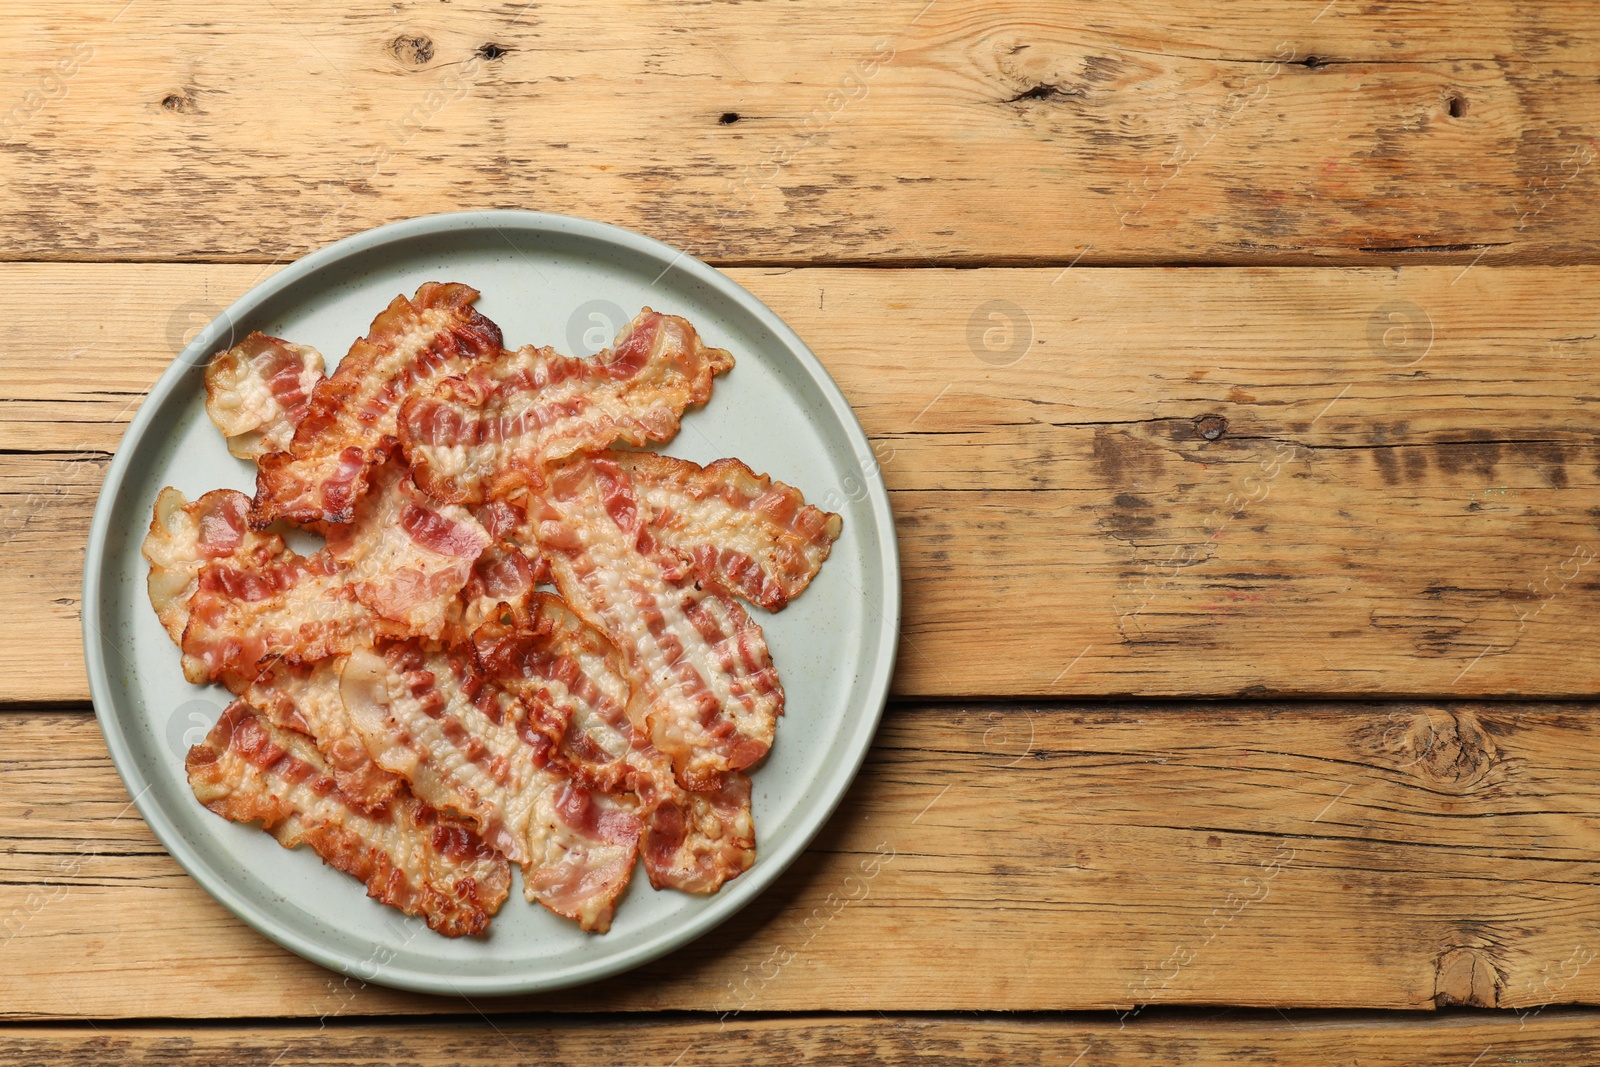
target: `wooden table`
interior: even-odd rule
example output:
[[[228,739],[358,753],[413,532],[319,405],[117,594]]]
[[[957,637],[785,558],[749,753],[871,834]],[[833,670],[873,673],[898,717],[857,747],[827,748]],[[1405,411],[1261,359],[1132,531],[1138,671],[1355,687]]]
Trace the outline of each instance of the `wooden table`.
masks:
[[[0,1062],[674,1063],[905,1062],[1506,1064],[1600,1058],[1600,957],[1600,751],[1596,609],[1600,604],[1600,227],[1600,10],[1582,1],[1023,3],[1018,0],[678,2],[286,2],[225,8],[195,0],[115,0],[0,11],[8,62],[0,115],[1,490],[7,619],[0,640],[0,1014]],[[89,710],[78,629],[82,544],[103,471],[142,395],[198,326],[272,270],[333,239],[417,213],[480,207],[542,208],[607,220],[663,238],[721,267],[787,318],[829,366],[873,439],[899,524],[906,610],[894,699],[860,780],[810,851],[756,904],[703,941],[636,973],[561,995],[467,1002],[364,987],[288,954],[236,921],[183,874],[132,809]],[[863,893],[844,888],[865,855],[893,854]]]

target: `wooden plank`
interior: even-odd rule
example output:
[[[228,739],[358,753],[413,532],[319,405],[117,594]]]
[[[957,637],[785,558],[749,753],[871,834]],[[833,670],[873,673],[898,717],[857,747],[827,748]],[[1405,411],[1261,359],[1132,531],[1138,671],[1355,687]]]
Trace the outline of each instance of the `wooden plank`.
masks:
[[[1124,1028],[1099,1020],[816,1016],[722,1021],[677,1017],[642,1020],[584,1020],[416,1025],[380,1024],[204,1028],[48,1027],[0,1030],[0,1064],[98,1067],[125,1064],[270,1066],[404,1064],[426,1067],[504,1060],[549,1062],[567,1065],[676,1064],[680,1067],[739,1067],[809,1062],[899,1065],[927,1064],[930,1056],[951,1067],[1007,1062],[1108,1067],[1166,1062],[1198,1066],[1357,1063],[1365,1067],[1502,1067],[1513,1064],[1591,1062],[1600,1052],[1593,1012],[1551,1012],[1525,1020],[1505,1016],[1383,1018],[1338,1016],[1137,1020]]]
[[[1111,1009],[1127,1015],[1143,1004],[1425,1009],[1458,1003],[1529,1011],[1548,1003],[1600,1003],[1593,916],[1600,905],[1600,739],[1593,706],[1360,705],[894,708],[854,789],[808,853],[763,896],[718,931],[659,963],[576,993],[469,1003],[361,987],[280,950],[225,913],[160,850],[111,769],[94,721],[76,712],[14,712],[0,717],[0,925],[6,929],[0,1012],[14,1018],[313,1017],[521,1010],[871,1011]]]
[[[733,270],[808,339],[844,389],[876,444],[867,477],[883,477],[894,501],[904,562],[905,626],[896,689],[902,696],[1196,694],[1580,695],[1600,691],[1600,661],[1590,654],[1600,599],[1597,417],[1600,269],[1482,268],[1391,270]],[[31,625],[0,629],[0,695],[10,700],[85,700],[75,611],[82,542],[102,468],[137,400],[191,331],[262,273],[242,265],[13,265],[0,270],[0,314],[19,325],[8,344],[0,443],[0,481],[8,527],[0,552],[15,608]],[[38,317],[39,305],[74,306],[75,317]],[[849,488],[805,485],[814,498]]]
[[[307,0],[219,13],[201,0],[157,4],[107,0],[45,12],[13,7],[0,15],[11,67],[0,125],[0,176],[11,207],[0,248],[5,259],[281,260],[378,223],[457,207],[535,207],[608,219],[661,237],[720,263],[957,262],[983,264],[1238,262],[1592,261],[1600,241],[1582,206],[1596,197],[1596,133],[1584,120],[1600,103],[1594,7],[1584,1],[1476,0],[1440,15],[1425,5],[1292,5],[1255,0],[1219,12],[1207,1],[1031,4],[1022,0],[714,5],[625,0],[599,15],[584,1],[458,0],[447,7],[366,0],[334,5]]]

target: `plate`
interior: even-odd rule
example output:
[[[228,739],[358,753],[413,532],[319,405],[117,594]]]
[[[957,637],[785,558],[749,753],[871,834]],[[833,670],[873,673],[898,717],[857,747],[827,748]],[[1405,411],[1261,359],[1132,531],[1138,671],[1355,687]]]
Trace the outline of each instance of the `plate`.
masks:
[[[800,854],[840,801],[864,758],[884,705],[897,642],[899,614],[898,558],[889,504],[867,439],[838,388],[798,336],[750,293],[711,267],[670,246],[617,227],[572,217],[520,211],[481,211],[413,219],[368,231],[311,254],[251,290],[200,333],[156,382],[114,456],[94,514],[86,558],[82,617],[90,691],[112,758],[138,808],[169,852],[211,895],[251,926],[299,955],[367,982],[442,994],[505,994],[554,989],[602,978],[656,958],[709,931],[758,895]],[[637,872],[606,935],[591,935],[521,899],[520,880],[484,938],[445,939],[417,920],[366,898],[360,883],[324,865],[309,849],[285,850],[257,828],[229,823],[201,807],[188,788],[182,759],[229,700],[224,689],[191,686],[181,677],[179,655],[148,604],[140,547],[158,490],[172,484],[191,499],[218,486],[253,492],[254,464],[232,458],[204,413],[203,367],[209,355],[256,329],[313,346],[335,361],[392,298],[430,280],[466,282],[483,293],[477,307],[502,328],[509,347],[535,341],[575,355],[596,352],[643,304],[688,318],[710,344],[731,350],[738,365],[717,380],[710,403],[685,415],[680,433],[662,451],[701,462],[732,455],[803,490],[808,500],[843,514],[843,532],[813,585],[779,614],[750,609],[763,626],[788,697],[770,757],[752,773],[758,852],[754,866],[710,898],[652,889]]]

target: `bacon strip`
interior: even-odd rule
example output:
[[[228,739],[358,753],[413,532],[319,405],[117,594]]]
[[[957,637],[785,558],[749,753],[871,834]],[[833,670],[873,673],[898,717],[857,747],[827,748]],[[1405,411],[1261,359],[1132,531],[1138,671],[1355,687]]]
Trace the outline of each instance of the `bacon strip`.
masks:
[[[296,427],[309,409],[310,397],[317,384],[324,380],[324,361],[319,351],[258,332],[250,333],[237,347],[213,355],[205,371],[206,409],[209,417],[225,436],[230,453],[239,458],[252,459],[288,448]]]
[[[706,346],[686,320],[644,309],[619,335],[614,347],[591,360],[561,356],[549,348],[525,347],[491,363],[480,365],[406,401],[399,418],[399,439],[420,487],[441,500],[473,503],[508,495],[514,488],[543,486],[545,465],[578,452],[598,450],[619,441],[637,445],[672,438],[687,407],[707,402],[714,376],[734,366],[728,352]]]
[[[374,474],[372,490],[357,504],[352,523],[327,526],[327,553],[345,567],[352,596],[385,618],[399,624],[409,634],[438,638],[457,595],[473,576],[474,564],[492,542],[487,532],[465,508],[433,502],[414,487],[404,464],[392,460]]]
[[[180,642],[185,676],[190,682],[226,681],[228,675],[254,676],[269,659],[304,665],[349,652],[354,647],[371,642],[376,634],[391,632],[394,626],[354,599],[338,564],[323,552],[304,558],[283,547],[277,555],[263,562],[224,560],[206,564],[199,572],[196,591],[189,601],[189,620]]]
[[[751,781],[744,773],[730,772],[719,791],[709,793],[685,791],[676,781],[669,761],[647,744],[630,755],[643,832],[639,849],[649,880],[655,889],[671,888],[698,894],[715,893],[723,883],[748,869],[755,861],[755,840],[751,804]]]
[[[525,707],[476,671],[467,652],[424,651],[415,641],[352,654],[342,676],[341,691],[353,722],[379,766],[408,778],[413,792],[434,805],[463,813],[508,858],[523,865],[526,896],[557,913],[577,920],[585,930],[608,930],[616,901],[630,879],[640,828],[623,799],[602,797],[564,779],[548,766],[549,744],[545,726],[533,722]]]
[[[501,352],[502,338],[497,326],[471,308],[479,293],[460,283],[429,283],[420,286],[414,300],[399,296],[374,321],[367,337],[357,341],[331,377],[319,383],[286,451],[260,456],[256,495],[250,515],[251,526],[259,530],[281,517],[303,525],[314,522],[347,523],[354,519],[355,504],[365,492],[369,472],[391,450],[398,409],[409,394]]]
[[[549,488],[538,497],[538,538],[564,598],[580,616],[607,635],[620,653],[652,744],[671,759],[679,782],[691,791],[712,792],[721,789],[728,773],[752,766],[767,753],[785,698],[761,631],[736,600],[711,581],[694,582],[653,546],[629,475],[609,456],[578,456],[552,471]]]
[[[524,874],[526,895],[555,913],[574,920],[586,931],[603,933],[609,930],[618,898],[629,882],[638,852],[640,825],[630,800],[587,790],[569,780],[540,798],[551,806],[543,816],[542,850],[536,851]]]
[[[590,789],[615,794],[633,792],[638,800],[637,817],[642,826],[639,848],[652,886],[708,894],[750,866],[755,857],[749,778],[735,771],[716,793],[687,793],[675,780],[670,762],[647,742],[643,722],[636,728],[626,716],[629,692],[620,658],[608,641],[551,594],[538,594],[530,613],[488,623],[473,636],[478,663],[502,687],[522,699],[537,723],[549,724],[541,750],[548,753],[550,765]]]
[[[226,709],[206,740],[189,751],[185,765],[194,794],[210,810],[235,822],[259,821],[286,849],[306,843],[327,863],[365,882],[371,897],[423,918],[433,930],[450,937],[481,933],[509,893],[510,873],[506,861],[489,850],[467,825],[403,793],[378,814],[363,813],[343,795],[317,749],[304,737],[272,725],[245,701],[236,701]]]
[[[769,610],[778,611],[799,594],[819,571],[842,527],[841,517],[806,504],[800,490],[754,472],[738,459],[720,459],[705,467],[688,461],[647,452],[612,452],[609,457],[627,474],[648,514],[649,530],[656,542],[681,556],[701,579],[712,581]]]
[[[249,531],[246,520],[250,498],[231,490],[213,490],[191,504],[172,486],[162,489],[155,502],[151,526],[142,545],[142,553],[151,566],[147,579],[148,594],[157,616],[173,641],[180,644],[189,620],[189,602],[197,589],[200,570],[209,562],[226,559],[265,561],[277,558],[282,552],[282,539]]]
[[[427,502],[409,483],[398,466],[379,475],[379,490],[361,504],[355,524],[336,528],[326,548],[308,557],[290,551],[278,535],[250,531],[245,519],[249,499],[234,491],[213,491],[192,505],[170,487],[159,494],[143,553],[152,563],[148,589],[159,618],[182,648],[185,677],[192,682],[254,678],[265,659],[303,665],[346,653],[382,637],[438,636],[448,619],[462,612],[455,600],[473,576],[473,565],[490,537],[464,509]]]
[[[182,651],[184,676],[194,683],[223,680],[238,691],[259,672],[264,659],[310,664],[371,642],[377,634],[395,632],[397,625],[376,615],[352,596],[341,565],[323,551],[306,558],[288,549],[279,535],[251,532],[246,522],[248,497],[231,490],[212,491],[190,505],[177,490],[168,487],[158,495],[151,528],[143,543],[143,554],[153,564],[147,585],[154,608]]]
[[[345,798],[365,812],[379,812],[406,787],[403,779],[377,766],[353,726],[339,691],[339,678],[345,661],[342,657],[303,667],[278,662],[236,694],[263,713],[273,725],[305,734],[314,740]]]

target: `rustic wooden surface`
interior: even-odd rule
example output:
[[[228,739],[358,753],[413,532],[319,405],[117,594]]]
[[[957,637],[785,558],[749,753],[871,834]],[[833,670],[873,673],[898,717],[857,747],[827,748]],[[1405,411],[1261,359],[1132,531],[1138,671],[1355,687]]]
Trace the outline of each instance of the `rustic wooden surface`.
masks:
[[[1600,905],[1593,846],[1600,811],[1600,748],[1592,708],[1477,704],[1346,705],[894,706],[859,781],[811,850],[756,903],[698,943],[629,975],[569,994],[466,1002],[348,985],[243,927],[188,878],[152,838],[111,767],[95,724],[81,713],[16,711],[0,717],[0,819],[14,847],[0,859],[0,911],[8,992],[0,1011],[15,1018],[250,1017],[529,1010],[854,1011],[1111,1009],[1127,1013],[1146,1003],[1416,1009],[1465,1004],[1531,1010],[1549,1002],[1600,1002],[1600,946],[1590,920]]]
[[[40,102],[19,114],[0,164],[9,202],[0,256],[81,260],[286,259],[375,224],[456,207],[540,207],[640,228],[718,262],[1031,263],[1340,262],[1592,260],[1600,238],[1585,208],[1598,193],[1594,115],[1600,102],[1593,11],[1587,1],[1476,0],[1439,5],[1258,0],[1221,7],[1204,0],[1036,4],[1018,0],[816,0],[803,4],[609,3],[600,15],[587,2],[298,2],[220,8],[204,1],[107,0],[38,11],[16,4],[0,15],[16,95],[36,88]]]
[[[1595,361],[1600,348],[1600,269],[1476,267],[1381,269],[731,271],[808,338],[861,416],[895,507],[904,567],[905,621],[895,691],[905,696],[1362,694],[1583,696],[1600,690],[1594,609],[1600,589],[1600,454]],[[11,594],[33,625],[0,629],[0,663],[9,700],[86,700],[77,615],[82,547],[99,482],[123,426],[198,314],[208,319],[261,273],[253,265],[0,267],[0,316],[29,324],[8,339],[12,402],[0,406],[0,448],[15,450],[0,475],[8,532],[0,560],[17,578]],[[995,366],[982,336],[998,327],[978,313],[1009,316],[1016,361]],[[85,308],[75,319],[29,315],[41,303]],[[813,499],[841,487],[804,484]]]
[[[649,1062],[1434,1063],[1599,1063],[1600,1002],[1597,610],[1600,606],[1600,240],[1591,209],[1600,191],[1600,11],[1579,0],[1471,0],[1423,4],[896,0],[891,4],[356,0],[247,6],[114,1],[0,9],[8,60],[0,98],[0,566],[9,612],[0,640],[0,984],[0,1063]],[[140,398],[189,336],[254,283],[309,250],[379,223],[439,210],[534,207],[618,222],[724,266],[795,326],[828,365],[863,420],[899,523],[907,605],[896,700],[860,780],[812,849],[759,901],[712,936],[632,975],[556,996],[465,1002],[362,987],[286,953],[233,919],[178,869],[130,806],[87,707],[77,623],[83,539],[104,468]],[[894,854],[860,896],[840,895],[865,858]]]
[[[1106,1023],[973,1016],[894,1019],[828,1016],[699,1021],[673,1017],[654,1020],[473,1021],[431,1025],[368,1024],[191,1030],[106,1026],[0,1030],[0,1062],[45,1067],[99,1067],[107,1062],[185,1067],[226,1062],[231,1067],[295,1067],[306,1064],[365,1065],[402,1064],[426,1067],[485,1062],[573,1064],[673,1064],[677,1067],[747,1067],[751,1064],[987,1065],[1024,1062],[1049,1067],[1143,1067],[1155,1063],[1226,1067],[1295,1063],[1359,1064],[1363,1067],[1444,1067],[1595,1063],[1600,1051],[1593,1014],[1554,1010],[1535,1016],[1354,1019],[1242,1013]]]

